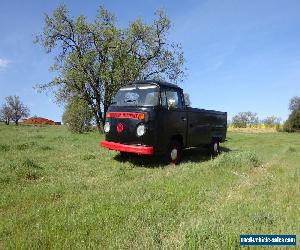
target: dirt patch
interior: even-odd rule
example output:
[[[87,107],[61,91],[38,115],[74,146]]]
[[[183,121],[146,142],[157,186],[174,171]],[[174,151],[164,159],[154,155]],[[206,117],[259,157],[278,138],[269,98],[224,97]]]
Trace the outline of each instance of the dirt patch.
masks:
[[[29,125],[61,125],[61,123],[60,122],[56,122],[45,118],[39,117],[33,117],[28,119],[27,119],[22,122],[22,124]]]

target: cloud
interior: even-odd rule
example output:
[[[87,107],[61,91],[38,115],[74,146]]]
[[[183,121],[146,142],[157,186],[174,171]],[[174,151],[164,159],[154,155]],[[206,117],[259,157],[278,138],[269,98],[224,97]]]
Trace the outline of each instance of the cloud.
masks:
[[[0,69],[2,69],[7,68],[7,67],[10,63],[10,61],[6,59],[2,58],[0,58]]]

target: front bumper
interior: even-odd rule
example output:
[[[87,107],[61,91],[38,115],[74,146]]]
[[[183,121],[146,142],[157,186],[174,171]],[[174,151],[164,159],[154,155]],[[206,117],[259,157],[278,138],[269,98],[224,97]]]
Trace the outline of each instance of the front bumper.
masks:
[[[101,147],[104,147],[109,149],[118,151],[123,152],[133,153],[145,155],[153,155],[153,147],[149,146],[137,145],[130,145],[113,142],[107,141],[102,141],[99,143]]]

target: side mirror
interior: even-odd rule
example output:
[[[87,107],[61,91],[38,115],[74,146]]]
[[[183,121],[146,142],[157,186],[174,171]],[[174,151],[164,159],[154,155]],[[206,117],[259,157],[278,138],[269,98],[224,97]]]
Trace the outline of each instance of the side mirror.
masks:
[[[168,108],[170,109],[174,109],[176,105],[174,104],[176,103],[175,99],[168,99]]]
[[[184,93],[184,98],[185,106],[187,107],[191,107],[191,103],[189,95],[190,94]]]

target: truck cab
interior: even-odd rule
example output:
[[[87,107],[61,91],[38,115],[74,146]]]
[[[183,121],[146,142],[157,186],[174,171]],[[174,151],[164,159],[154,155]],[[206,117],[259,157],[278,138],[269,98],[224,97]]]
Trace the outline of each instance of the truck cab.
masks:
[[[176,164],[180,162],[182,149],[190,147],[196,147],[204,145],[211,145],[216,154],[219,150],[219,143],[224,141],[226,137],[227,119],[227,115],[225,112],[211,111],[191,108],[186,105],[184,98],[183,90],[176,85],[169,83],[158,81],[150,80],[148,81],[139,81],[130,83],[120,89],[115,95],[107,112],[104,128],[105,134],[105,140],[100,142],[101,146],[112,150],[116,150],[122,153],[134,153],[142,155],[148,155],[161,154],[166,155],[167,160]]]

